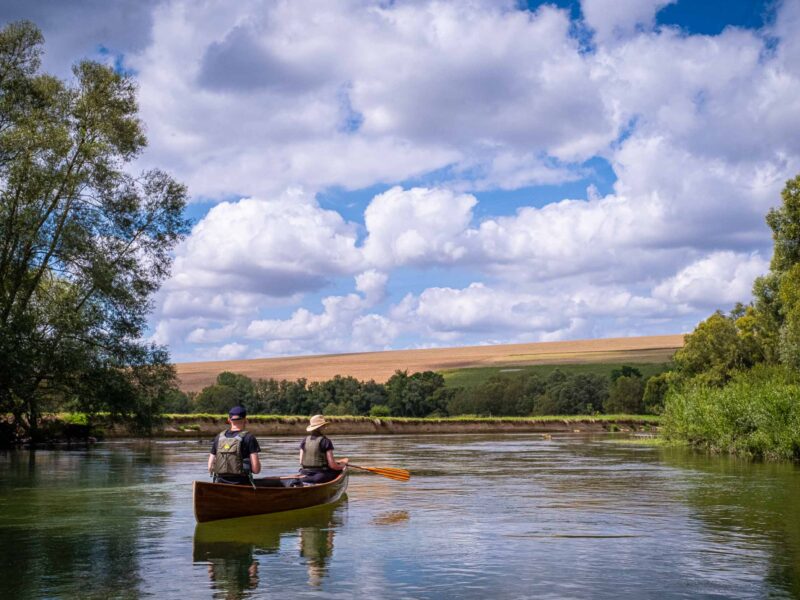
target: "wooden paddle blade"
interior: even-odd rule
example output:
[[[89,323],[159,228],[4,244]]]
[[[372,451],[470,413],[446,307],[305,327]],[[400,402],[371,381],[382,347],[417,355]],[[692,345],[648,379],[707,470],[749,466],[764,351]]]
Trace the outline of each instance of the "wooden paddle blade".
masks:
[[[407,481],[410,479],[410,475],[409,471],[403,469],[384,467],[369,467],[350,464],[348,466],[367,471],[380,475],[384,477],[398,481]]]

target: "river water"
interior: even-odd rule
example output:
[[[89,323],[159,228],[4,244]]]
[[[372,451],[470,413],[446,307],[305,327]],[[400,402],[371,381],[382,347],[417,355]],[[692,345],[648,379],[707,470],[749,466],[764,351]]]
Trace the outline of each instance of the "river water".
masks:
[[[195,526],[190,482],[205,478],[209,440],[110,441],[88,449],[0,453],[0,598],[354,598],[800,598],[800,468],[790,464],[762,464],[627,443],[617,435],[483,435],[334,437],[338,455],[349,455],[354,462],[408,468],[412,479],[404,484],[367,473],[352,472],[346,499],[328,507]],[[299,439],[261,438],[264,474],[293,473]]]

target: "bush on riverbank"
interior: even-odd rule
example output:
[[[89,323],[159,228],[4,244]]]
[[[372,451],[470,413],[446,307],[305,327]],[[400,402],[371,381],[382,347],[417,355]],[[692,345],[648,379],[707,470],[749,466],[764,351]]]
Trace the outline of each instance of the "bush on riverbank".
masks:
[[[728,453],[767,459],[800,459],[800,379],[782,367],[762,367],[736,374],[725,387],[718,387],[701,380],[697,380],[671,392],[668,396],[662,427],[663,437],[670,442],[687,443],[693,447],[717,453]]]

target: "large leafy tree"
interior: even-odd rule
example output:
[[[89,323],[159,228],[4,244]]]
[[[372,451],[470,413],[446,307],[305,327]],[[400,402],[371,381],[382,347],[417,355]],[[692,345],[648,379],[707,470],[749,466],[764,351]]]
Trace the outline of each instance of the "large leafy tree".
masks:
[[[170,271],[172,247],[187,233],[189,224],[182,215],[187,195],[186,188],[158,169],[132,176],[126,168],[147,144],[139,118],[134,79],[103,64],[84,60],[73,67],[73,78],[67,82],[39,72],[43,38],[33,23],[19,22],[0,29],[0,412],[13,415],[18,424],[34,433],[41,410],[68,402],[88,410],[109,410],[113,414],[143,417],[157,411],[158,400],[174,376],[165,350],[141,342],[152,295]]]

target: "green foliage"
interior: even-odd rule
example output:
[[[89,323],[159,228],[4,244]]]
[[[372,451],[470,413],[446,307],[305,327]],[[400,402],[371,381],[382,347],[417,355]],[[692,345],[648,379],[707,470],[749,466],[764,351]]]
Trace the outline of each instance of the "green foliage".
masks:
[[[239,405],[239,391],[235,388],[227,385],[215,384],[203,389],[195,400],[195,411],[205,413],[222,413],[227,415],[230,408]]]
[[[583,373],[571,374],[556,368],[546,378],[534,372],[524,372],[505,375],[496,375],[478,386],[453,389],[453,395],[448,404],[449,415],[469,414],[486,416],[505,415],[550,415],[595,414],[601,412],[608,395],[610,379],[594,373]]]
[[[610,376],[611,380],[614,381],[621,377],[631,377],[642,378],[642,372],[637,368],[628,365],[624,365],[617,369],[613,369]]]
[[[669,393],[663,418],[663,434],[668,441],[686,442],[695,447],[715,452],[734,453],[769,459],[800,459],[800,384],[796,374],[777,366],[761,366],[751,370],[736,374],[728,385],[721,388],[697,380]]]
[[[601,412],[608,393],[608,379],[592,374],[580,374],[571,377],[556,369],[547,379],[545,392],[534,399],[532,415],[557,414],[568,415],[581,414],[590,414]]]
[[[643,396],[645,385],[641,377],[634,375],[629,376],[625,375],[621,375],[612,381],[607,398],[604,403],[603,407],[606,413],[616,413],[639,414],[644,412]]]
[[[800,397],[794,374],[800,369],[800,176],[788,181],[782,193],[782,205],[769,211],[767,222],[773,232],[774,249],[769,273],[756,279],[753,286],[754,304],[747,306],[737,305],[728,317],[718,312],[702,323],[686,339],[686,346],[675,354],[677,373],[669,381],[665,411],[665,431],[669,438],[715,451],[732,452],[767,458],[800,458],[797,431]],[[648,400],[663,393],[663,383],[653,381]]]
[[[156,169],[132,177],[127,166],[147,143],[138,117],[134,80],[102,64],[84,60],[73,67],[74,83],[67,83],[47,75],[38,74],[42,35],[31,23],[13,23],[0,30],[0,409],[35,438],[41,411],[72,405],[88,412],[107,410],[115,417],[132,420],[147,429],[161,411],[166,389],[174,387],[175,375],[163,349],[142,344],[150,298],[170,271],[172,247],[188,232],[188,223],[182,215],[187,189]]]
[[[667,394],[670,388],[671,383],[675,378],[675,372],[666,372],[649,378],[645,383],[642,401],[644,410],[646,414],[661,414],[663,411]]]
[[[755,357],[750,354],[738,332],[735,315],[726,316],[721,311],[717,311],[710,317],[698,325],[692,334],[686,335],[684,347],[675,352],[674,360],[679,371],[686,378],[699,377],[706,383],[713,385],[722,385],[728,381],[734,372],[752,366],[755,362]]]
[[[370,410],[369,415],[373,417],[389,417],[391,413],[389,408],[387,405],[378,404],[371,406]]]
[[[641,376],[645,379],[663,372],[670,368],[669,362],[632,362],[620,363],[616,362],[606,363],[595,362],[568,364],[559,364],[527,365],[516,367],[512,370],[507,367],[476,367],[443,371],[447,387],[455,388],[469,388],[476,387],[495,377],[526,377],[532,375],[536,375],[544,379],[548,377],[553,371],[558,370],[569,376],[580,374],[593,374],[606,378],[610,378],[613,372],[625,368],[633,368],[640,372]]]
[[[387,403],[393,416],[412,417],[423,417],[433,413],[446,414],[449,392],[445,390],[445,383],[442,375],[431,371],[416,373],[409,376],[407,371],[398,371],[385,383],[388,396]]]
[[[191,412],[193,404],[189,395],[178,389],[172,388],[167,391],[164,398],[164,402],[162,408],[164,414],[187,414]]]

